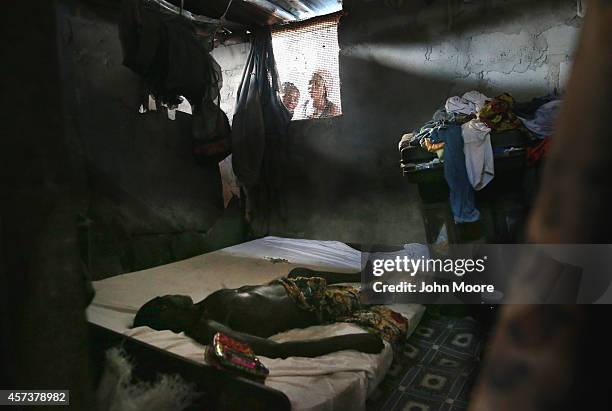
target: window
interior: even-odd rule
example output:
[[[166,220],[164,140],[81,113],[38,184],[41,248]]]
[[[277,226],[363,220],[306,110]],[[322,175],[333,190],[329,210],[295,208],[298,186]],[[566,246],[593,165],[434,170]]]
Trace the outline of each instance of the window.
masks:
[[[277,28],[272,31],[272,43],[281,85],[281,96],[289,111],[293,113],[292,119],[322,118],[335,116],[341,114],[341,106],[338,57],[339,51],[337,30],[339,15],[333,15],[322,18],[318,18],[313,22],[306,22],[284,27]]]

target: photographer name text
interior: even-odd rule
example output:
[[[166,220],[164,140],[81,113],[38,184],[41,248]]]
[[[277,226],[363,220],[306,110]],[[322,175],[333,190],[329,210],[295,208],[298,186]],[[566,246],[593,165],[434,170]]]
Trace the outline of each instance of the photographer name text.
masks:
[[[372,290],[377,293],[449,293],[453,292],[466,293],[491,293],[495,291],[495,287],[490,284],[468,284],[458,281],[454,281],[450,284],[446,284],[435,282],[429,283],[425,281],[421,281],[420,283],[406,282],[401,282],[397,284],[386,284],[380,281],[372,283]]]

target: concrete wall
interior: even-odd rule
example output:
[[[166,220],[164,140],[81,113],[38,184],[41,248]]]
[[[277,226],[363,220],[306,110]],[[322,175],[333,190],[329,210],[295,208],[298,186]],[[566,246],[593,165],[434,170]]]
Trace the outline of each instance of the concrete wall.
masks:
[[[191,115],[177,112],[176,122],[169,120],[164,109],[143,114],[138,113],[142,86],[140,78],[122,65],[122,55],[116,21],[117,9],[82,5],[72,9],[66,8],[60,18],[60,50],[67,118],[66,123],[81,147],[74,155],[80,156],[85,165],[91,198],[86,217],[89,221],[89,260],[93,277],[101,277],[162,264],[202,252],[202,237],[222,213],[223,206],[220,174],[217,165],[203,167],[196,164],[192,155]]]
[[[443,81],[449,86],[448,93],[453,94],[475,87],[487,94],[492,95],[508,90],[519,100],[562,89],[570,66],[571,56],[581,21],[576,15],[576,1],[560,0],[529,2],[523,0],[435,1],[429,6],[423,6],[423,2],[396,1],[385,8],[395,12],[393,16],[385,17],[385,9],[375,6],[373,1],[345,1],[345,8],[351,12],[345,19],[343,56],[376,62],[387,67],[433,80]],[[359,25],[358,20],[369,15],[371,23]],[[376,18],[372,18],[371,10],[376,8]],[[354,23],[359,27],[356,33],[351,27]]]
[[[443,105],[447,97],[476,89],[492,97],[506,90],[520,100],[562,90],[571,64],[571,56],[581,21],[576,15],[576,2],[571,0],[542,1],[506,0],[461,1],[455,0],[414,1],[394,0],[384,1],[344,0],[345,15],[339,25],[340,70],[343,116],[334,119],[295,121],[291,123],[283,198],[284,208],[272,222],[271,232],[280,235],[374,243],[394,243],[424,240],[423,222],[419,208],[416,188],[405,181],[400,172],[397,145],[400,136],[429,120],[436,109]],[[219,63],[225,67],[225,60],[219,57]]]
[[[240,43],[228,46],[221,46],[214,49],[211,54],[221,65],[223,80],[223,84],[220,91],[220,107],[226,113],[231,124],[232,123],[238,90],[250,48],[250,43]],[[236,177],[233,172],[230,155],[226,159],[219,164],[223,186],[223,190],[224,204],[227,205],[233,196],[239,197],[240,193],[239,184]]]
[[[221,46],[214,49],[211,54],[219,63],[221,66],[223,78],[223,85],[221,89],[221,107],[227,115],[231,123],[233,117],[237,93],[240,83],[250,48],[249,43],[241,43],[228,46]]]

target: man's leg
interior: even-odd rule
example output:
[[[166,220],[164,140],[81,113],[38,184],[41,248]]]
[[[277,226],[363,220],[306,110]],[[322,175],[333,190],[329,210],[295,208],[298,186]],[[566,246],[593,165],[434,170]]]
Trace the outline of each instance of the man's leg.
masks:
[[[315,357],[343,350],[354,350],[366,353],[373,354],[381,352],[384,346],[380,337],[369,333],[349,334],[319,339],[299,341],[291,341],[280,343],[267,339],[235,331],[229,327],[211,320],[203,320],[190,330],[186,334],[203,344],[210,344],[215,333],[220,332],[249,345],[256,354],[271,358],[304,357]]]

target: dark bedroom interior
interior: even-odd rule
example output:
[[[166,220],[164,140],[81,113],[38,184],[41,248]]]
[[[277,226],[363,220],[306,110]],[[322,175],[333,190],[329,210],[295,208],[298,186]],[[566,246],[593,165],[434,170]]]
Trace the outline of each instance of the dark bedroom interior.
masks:
[[[607,331],[612,299],[611,197],[612,155],[612,2],[605,0],[64,0],[30,2],[3,1],[1,18],[0,135],[0,404],[30,410],[55,405],[77,410],[120,411],[244,410],[367,411],[612,410]]]

